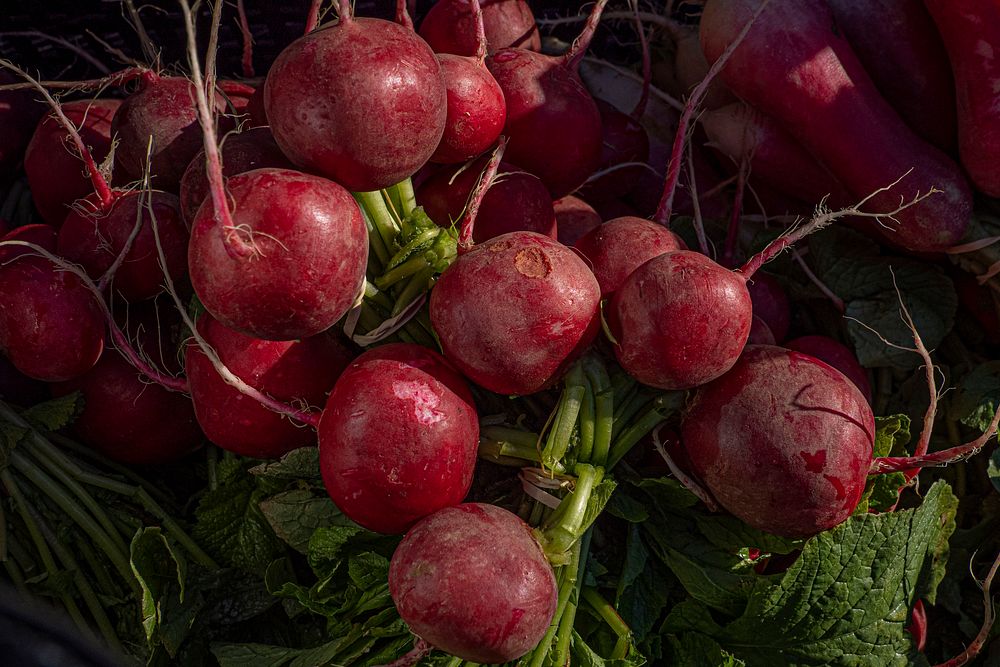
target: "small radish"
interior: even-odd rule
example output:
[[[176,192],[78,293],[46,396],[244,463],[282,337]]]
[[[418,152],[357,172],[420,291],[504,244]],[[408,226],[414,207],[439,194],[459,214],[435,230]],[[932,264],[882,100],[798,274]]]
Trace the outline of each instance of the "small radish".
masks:
[[[477,454],[479,427],[474,401],[464,379],[437,353],[416,344],[395,344],[378,347],[361,355],[341,374],[328,399],[319,424],[320,465],[326,489],[342,513],[363,527],[382,533],[402,533],[423,517],[462,501],[471,486]]]
[[[625,114],[612,105],[600,99],[594,99],[600,112],[602,132],[602,153],[595,173],[580,190],[582,196],[597,200],[626,196],[637,187],[637,173],[649,170],[649,137],[645,130],[634,115]]]
[[[421,23],[419,34],[436,53],[469,56],[476,55],[478,48],[475,23],[470,13],[471,0],[439,0],[431,8]],[[526,0],[482,0],[483,25],[489,54],[506,47],[513,47],[536,51],[541,51],[541,41],[534,15]]]
[[[548,629],[557,608],[557,583],[551,567],[531,528],[513,513],[493,505],[469,503],[440,510],[419,522],[408,532],[393,554],[389,572],[389,590],[399,614],[414,633],[435,647],[462,659],[487,664],[507,663],[522,656],[538,644]]]
[[[872,392],[867,371],[861,366],[852,350],[838,341],[827,336],[817,335],[809,335],[793,339],[782,345],[788,349],[812,356],[835,368],[856,385],[870,404],[872,400]]]
[[[188,255],[192,287],[207,310],[227,326],[257,337],[272,340],[289,340],[309,337],[328,329],[348,311],[360,289],[364,277],[368,251],[367,232],[360,209],[350,193],[333,181],[287,169],[265,168],[240,174],[228,180],[227,195],[234,204],[229,223],[220,224],[213,199],[206,200],[193,220]]]
[[[112,130],[119,138],[115,151],[115,180],[134,181],[141,179],[146,165],[147,145],[153,138],[150,168],[153,187],[167,191],[176,191],[186,166],[199,150],[201,140],[197,112],[194,102],[194,84],[184,77],[163,77],[147,72],[143,78],[141,87],[121,104],[113,119]],[[215,112],[220,113],[225,110],[224,98],[217,93],[213,96]]]
[[[280,401],[301,401],[314,406],[322,405],[341,372],[351,360],[351,352],[333,336],[325,334],[297,341],[277,342],[253,338],[229,329],[205,312],[198,321],[198,330],[229,370],[249,385]],[[193,342],[188,344],[185,359],[185,370],[199,424],[210,441],[222,448],[244,456],[259,458],[276,458],[292,449],[314,443],[317,436],[314,431],[270,410],[227,384],[199,346]]]
[[[264,87],[266,114],[278,144],[294,164],[332,179],[352,191],[374,191],[394,185],[415,173],[437,149],[444,130],[447,113],[447,95],[439,64],[429,46],[411,30],[382,19],[352,17],[349,0],[340,0],[340,21],[302,36],[282,51],[269,71]]]
[[[771,330],[764,321],[755,314],[752,319],[751,327],[748,339],[748,345],[776,345],[775,337]]]
[[[511,231],[529,231],[557,238],[557,225],[552,199],[543,183],[536,177],[509,163],[501,162],[498,178],[487,191],[478,211],[473,239],[477,243]],[[417,195],[427,214],[438,224],[445,227],[460,220],[488,158],[484,157],[461,167],[443,169],[430,176],[420,187]]]
[[[50,382],[69,380],[83,375],[96,364],[104,348],[105,320],[94,294],[75,273],[56,266],[47,258],[38,256],[33,249],[17,245],[0,246],[0,345],[0,349],[20,372],[32,378]],[[51,252],[55,249],[55,230],[47,225],[30,225],[12,230],[1,242],[29,242]]]
[[[585,201],[577,197],[570,195],[552,202],[557,222],[558,240],[565,245],[572,246],[584,235],[602,224],[602,217],[595,208]]]
[[[255,127],[236,134],[229,134],[222,145],[223,174],[228,177],[263,167],[274,167],[291,168],[291,164],[281,151],[268,128]],[[179,188],[180,202],[184,220],[189,223],[193,220],[200,206],[209,195],[209,184],[205,173],[206,164],[204,151],[200,151],[190,162],[181,179]]]
[[[58,119],[49,113],[38,125],[24,155],[25,169],[36,207],[43,220],[54,227],[59,227],[67,217],[70,205],[92,193],[93,187],[79,155],[74,155],[74,149],[69,136]],[[103,161],[111,148],[111,121],[121,101],[100,99],[74,101],[62,105],[63,112],[69,120],[78,126],[80,135],[97,162]]]
[[[600,114],[596,104],[579,77],[578,67],[594,33],[607,0],[598,0],[588,20],[587,26],[567,53],[559,57],[548,56],[524,49],[506,48],[495,52],[487,61],[488,67],[503,91],[507,106],[507,120],[504,133],[509,139],[508,158],[539,177],[546,185],[555,199],[569,194],[584,183],[600,164],[602,139]]]
[[[601,289],[602,298],[608,298],[617,291],[635,269],[658,255],[687,249],[685,243],[679,237],[662,226],[645,219],[634,217],[621,217],[607,221],[578,240],[575,246],[590,262]]]
[[[775,341],[780,342],[787,337],[791,322],[791,305],[786,291],[779,281],[770,275],[758,272],[747,284],[748,289],[753,306],[753,314],[761,319],[774,336]]]

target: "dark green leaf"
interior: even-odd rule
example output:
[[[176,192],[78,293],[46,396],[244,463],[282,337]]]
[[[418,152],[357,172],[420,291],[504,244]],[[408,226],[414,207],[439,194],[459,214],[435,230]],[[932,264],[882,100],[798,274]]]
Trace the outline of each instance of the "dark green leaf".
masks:
[[[627,543],[625,562],[622,573],[615,607],[619,614],[632,631],[636,641],[642,642],[653,628],[668,602],[668,574],[658,560],[649,557],[648,550],[642,540],[637,526],[631,526]]]
[[[351,523],[337,508],[327,494],[318,497],[311,491],[303,489],[294,489],[268,498],[260,502],[260,509],[276,535],[297,551],[304,554],[308,552],[311,538],[316,529],[339,525],[347,525]]]
[[[71,424],[79,415],[83,408],[83,397],[82,392],[76,391],[69,394],[37,404],[25,410],[21,414],[31,425],[43,431],[58,431]]]
[[[950,405],[952,416],[971,428],[975,428],[982,432],[986,431],[1000,403],[1000,361],[991,361],[977,365],[960,383]]]
[[[988,463],[987,470],[991,482],[996,490],[1000,493],[1000,449],[996,449],[992,454]]]
[[[920,508],[881,515],[869,514],[851,517],[846,523],[807,542],[800,557],[780,579],[759,577],[741,617],[720,628],[709,615],[707,608],[692,600],[673,609],[663,630],[676,633],[691,629],[709,636],[740,659],[755,665],[919,665],[927,663],[905,628],[913,602],[919,597],[932,600],[948,554],[948,539],[953,531],[957,500],[943,481],[930,488]]]
[[[250,473],[257,476],[291,480],[308,480],[319,484],[323,483],[320,472],[318,447],[312,446],[293,450],[284,455],[280,460],[262,463],[250,469]]]
[[[676,667],[735,667],[744,665],[744,663],[722,649],[718,643],[708,636],[695,632],[686,632],[678,636],[674,635],[669,636],[670,664]]]
[[[211,649],[212,653],[219,662],[220,667],[281,667],[302,651],[295,649],[257,644],[212,644]]]
[[[588,529],[602,512],[612,496],[616,487],[615,481],[610,478],[604,478],[601,482],[594,487],[588,502],[584,515],[580,530],[581,534]]]
[[[876,418],[876,434],[872,457],[897,456],[906,456],[911,453],[906,446],[911,441],[910,418],[903,414]],[[865,513],[871,509],[879,512],[888,511],[897,504],[899,496],[899,489],[905,485],[907,479],[903,473],[892,473],[868,477],[865,491],[855,513]]]
[[[640,501],[624,493],[619,490],[613,494],[606,508],[607,513],[611,515],[632,523],[640,523],[648,519],[649,513]]]
[[[173,592],[183,602],[186,567],[184,561],[171,546],[158,526],[139,530],[133,538],[130,548],[130,556],[131,566],[142,591],[141,609],[142,613],[142,622],[147,638],[151,642],[158,632],[161,619],[160,606],[163,598],[169,592]]]
[[[676,508],[689,508],[698,504],[698,498],[673,478],[665,477],[653,479],[643,479],[637,486],[649,495],[654,505],[659,509]]]

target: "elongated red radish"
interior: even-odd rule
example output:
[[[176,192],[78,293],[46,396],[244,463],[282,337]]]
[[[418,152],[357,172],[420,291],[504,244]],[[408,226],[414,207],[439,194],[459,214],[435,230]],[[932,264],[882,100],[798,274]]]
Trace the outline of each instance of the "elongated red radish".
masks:
[[[82,392],[84,407],[71,428],[80,441],[114,461],[134,465],[152,465],[172,462],[195,450],[204,440],[195,418],[194,408],[190,396],[168,390],[144,377],[115,350],[106,350],[94,368],[79,378],[52,386],[53,395],[60,396],[75,391]]]
[[[786,339],[791,323],[791,305],[786,291],[779,281],[770,275],[758,272],[747,284],[748,291],[753,305],[753,314],[761,318],[773,334],[775,341],[780,342]]]
[[[774,119],[743,103],[734,103],[704,113],[700,118],[702,126],[713,148],[727,156],[738,166],[743,159],[749,160],[751,177],[764,183],[774,189],[815,206],[826,198],[831,206],[843,206],[852,199],[842,184]]]
[[[105,322],[94,295],[74,273],[63,270],[25,246],[7,245],[0,247],[0,304],[0,348],[18,371],[34,379],[52,382],[67,380],[81,376],[96,364],[104,348]],[[30,225],[12,230],[0,242],[17,241],[31,243],[51,252],[55,249],[55,230],[47,225]]]
[[[235,206],[228,226],[217,223],[214,201],[206,199],[192,223],[188,257],[192,286],[206,309],[227,326],[256,337],[272,340],[289,340],[310,337],[330,327],[345,314],[359,292],[364,276],[368,252],[367,233],[360,209],[350,193],[333,181],[287,169],[265,168],[231,177],[226,186]],[[237,242],[250,247],[248,256],[230,252]]]
[[[431,293],[430,316],[445,355],[462,373],[481,386],[500,394],[532,394],[556,382],[568,366],[593,340],[597,333],[600,287],[586,264],[572,251],[549,237],[530,232],[512,232],[488,240],[459,257],[442,275]]]
[[[419,34],[437,54],[445,53],[471,57],[476,54],[478,46],[475,34],[475,23],[470,14],[470,0],[439,0],[430,9],[420,25]],[[541,41],[533,12],[526,0],[482,0],[483,21],[489,54],[504,48],[513,47],[536,51],[541,51]]]
[[[247,336],[224,326],[206,312],[198,320],[198,330],[229,370],[252,387],[279,401],[303,403],[307,406],[322,406],[341,372],[354,355],[332,335],[324,334],[295,341],[268,341]],[[316,431],[267,408],[226,383],[210,360],[195,342],[187,345],[185,368],[198,421],[208,439],[218,446],[241,455],[259,458],[276,458],[290,450],[316,442]]]
[[[625,281],[632,272],[652,258],[662,254],[686,249],[685,243],[675,234],[659,224],[638,217],[619,217],[606,222],[585,235],[576,242],[575,247],[587,257],[600,286],[602,298],[609,298]]]
[[[261,127],[255,127],[239,133],[227,135],[222,145],[221,154],[224,176],[232,176],[259,168],[270,167],[292,168],[288,159],[280,150],[269,129]],[[209,195],[209,185],[206,176],[206,163],[204,151],[200,151],[191,161],[184,172],[180,182],[180,204],[184,219],[189,224],[194,218],[200,206]]]
[[[183,221],[178,197],[165,191],[136,191],[117,194],[109,210],[92,196],[70,211],[59,231],[58,251],[60,255],[83,266],[89,275],[102,287],[109,286],[129,301],[140,301],[154,297],[163,290],[163,272],[158,263],[148,207],[152,206],[160,227],[161,238],[167,254],[167,268],[175,280],[183,280],[187,274],[187,255],[188,233]],[[129,249],[122,262],[116,266],[116,261],[129,243]],[[115,269],[110,281],[105,278],[113,265]],[[133,237],[137,222],[140,226],[137,234]]]
[[[862,367],[853,351],[845,345],[834,339],[827,336],[817,335],[809,335],[796,338],[786,342],[783,346],[791,350],[807,354],[820,360],[835,368],[855,384],[870,404],[872,400],[872,391],[867,371]]]
[[[827,5],[819,0],[794,1],[772,0],[722,70],[723,81],[741,98],[778,120],[858,198],[894,182],[893,187],[883,191],[871,201],[872,208],[890,210],[900,202],[935,189],[941,191],[900,212],[889,230],[872,225],[889,243],[914,251],[940,251],[958,242],[967,228],[972,202],[968,185],[958,167],[945,155],[916,136],[878,92],[847,42],[832,30],[833,18]],[[761,0],[708,0],[701,21],[701,44],[710,63],[716,61],[761,4]],[[784,45],[780,51],[772,48],[777,42]]]
[[[997,156],[1000,152],[1000,103],[997,98],[997,90],[1000,85],[1000,66],[997,54],[1000,50],[1000,6],[995,2],[978,2],[963,0],[948,3],[937,0],[926,0],[924,4],[931,14],[944,42],[955,78],[957,104],[959,149],[962,164],[977,189],[993,197],[1000,197],[1000,168],[997,164]]]
[[[0,179],[5,180],[13,174],[16,167],[22,161],[25,149],[29,142],[37,122],[44,112],[44,107],[36,102],[30,91],[24,90],[0,90],[0,124],[4,129],[0,134]],[[0,70],[0,85],[17,84],[17,79],[10,73],[5,70]]]
[[[497,51],[487,60],[488,67],[503,91],[507,106],[507,120],[504,133],[509,138],[508,159],[536,175],[546,184],[554,199],[570,194],[585,181],[599,166],[601,154],[601,127],[600,114],[592,97],[583,85],[577,72],[579,64],[594,34],[606,1],[598,0],[587,22],[587,26],[565,55],[558,57],[547,56],[523,49],[508,48]]]
[[[587,202],[577,197],[570,195],[553,201],[553,207],[556,218],[558,235],[558,240],[565,245],[570,246],[574,245],[578,239],[600,225],[603,221],[599,212]]]
[[[141,180],[146,161],[147,146],[152,136],[153,144],[150,165],[153,187],[167,191],[176,191],[186,166],[198,151],[202,140],[195,103],[194,84],[184,77],[161,77],[147,72],[139,89],[124,101],[113,118],[112,131],[119,139],[115,152],[116,182]],[[215,113],[222,113],[225,109],[225,99],[217,93],[213,96]]]
[[[515,514],[494,505],[469,503],[440,510],[414,526],[402,540],[392,557],[389,573],[389,590],[398,612],[413,632],[437,648],[463,659],[486,664],[505,663],[519,658],[540,642],[556,612],[558,591],[554,574],[530,527]]]
[[[513,231],[530,231],[557,238],[557,225],[552,199],[546,187],[537,177],[509,163],[501,162],[499,178],[489,187],[478,210],[473,236],[476,243]],[[420,186],[417,196],[429,216],[439,225],[447,226],[461,218],[481,173],[490,158],[484,157],[462,166],[443,169],[433,174]]]
[[[24,155],[25,169],[36,208],[45,222],[56,227],[61,225],[67,216],[71,204],[93,193],[93,186],[80,156],[76,155],[69,136],[58,119],[49,114],[39,122]],[[73,101],[62,105],[63,112],[69,120],[79,127],[80,136],[89,148],[95,161],[103,162],[111,147],[111,121],[121,102],[117,100],[100,99]]]
[[[941,37],[922,0],[876,0],[861,3],[850,0],[828,0],[837,24],[880,92],[906,122],[920,137],[939,148],[952,154],[956,145],[956,114],[953,76]],[[951,5],[951,12],[958,11]]]
[[[368,529],[389,534],[402,533],[420,519],[440,509],[461,503],[471,487],[477,454],[479,427],[474,401],[464,379],[440,354],[415,344],[395,344],[378,347],[361,355],[341,374],[328,399],[319,424],[320,465],[326,489],[340,510],[350,519]]]
[[[295,164],[332,179],[352,191],[373,191],[396,184],[415,173],[436,150],[444,130],[447,111],[446,90],[437,59],[426,43],[410,30],[389,21],[370,18],[353,18],[348,1],[342,0],[340,22],[309,33],[285,48],[270,68],[265,84],[265,110],[277,143]]]

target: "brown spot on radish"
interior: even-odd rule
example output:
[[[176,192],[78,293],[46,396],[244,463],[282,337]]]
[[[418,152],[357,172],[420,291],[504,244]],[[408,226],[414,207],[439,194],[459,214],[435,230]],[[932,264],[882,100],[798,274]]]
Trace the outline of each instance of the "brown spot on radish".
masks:
[[[515,267],[518,272],[526,277],[535,278],[543,278],[549,274],[552,268],[550,262],[542,249],[531,247],[522,250],[517,253],[515,257]]]

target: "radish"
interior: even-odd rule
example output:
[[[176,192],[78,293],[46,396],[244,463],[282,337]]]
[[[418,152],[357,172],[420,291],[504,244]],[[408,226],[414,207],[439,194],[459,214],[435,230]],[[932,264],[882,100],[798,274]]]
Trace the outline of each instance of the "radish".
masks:
[[[339,509],[349,518],[364,527],[382,533],[402,533],[423,517],[461,502],[472,485],[480,428],[473,398],[464,380],[440,354],[414,344],[394,344],[378,347],[361,355],[341,374],[328,399],[319,424],[320,465],[325,486]]]
[[[684,242],[676,235],[660,225],[638,217],[620,217],[606,222],[579,239],[575,246],[590,262],[601,289],[602,298],[608,298],[617,291],[633,271],[649,260],[659,255],[686,249]]]
[[[477,243],[511,231],[530,231],[557,238],[557,225],[552,199],[543,183],[536,177],[509,163],[500,162],[500,175],[487,191],[478,211],[473,238]],[[427,213],[437,224],[446,227],[460,219],[482,171],[490,158],[484,157],[461,167],[444,169],[433,174],[421,186],[416,195]]]
[[[49,259],[37,256],[32,249],[16,245],[0,246],[0,345],[0,349],[20,372],[32,378],[50,382],[68,380],[81,376],[96,364],[104,348],[105,322],[94,295],[76,274],[55,266]],[[55,230],[47,225],[30,225],[10,231],[0,242],[29,242],[51,252],[55,246]]]
[[[791,538],[806,538],[840,524],[856,510],[868,475],[948,463],[977,452],[996,431],[999,410],[987,432],[971,443],[921,456],[872,459],[875,420],[868,403],[855,385],[840,372],[812,356],[771,346],[750,346],[730,372],[697,390],[682,423],[682,440],[694,472],[719,504],[744,522],[760,530]]]
[[[149,206],[156,217],[167,258],[167,267],[174,280],[182,280],[187,274],[187,251],[188,234],[181,216],[179,200],[175,195],[158,191],[114,192],[109,204],[105,204],[94,194],[69,212],[59,232],[58,251],[61,256],[84,267],[90,277],[102,285],[111,268],[116,265],[111,286],[128,301],[140,301],[154,297],[163,290],[163,273],[159,265],[151,226]],[[130,242],[130,248],[123,261],[116,267],[117,258]],[[137,234],[133,237],[137,222],[141,225]]]
[[[323,334],[298,341],[275,342],[250,337],[226,327],[206,312],[198,320],[198,330],[230,371],[251,386],[278,400],[286,402],[301,401],[309,405],[322,405],[337,379],[352,357],[347,348],[331,335]],[[238,454],[258,458],[276,458],[293,449],[315,443],[315,432],[265,407],[227,384],[200,346],[191,341],[186,350],[185,369],[198,422],[208,439],[220,447]]]
[[[997,53],[1000,49],[1000,6],[995,2],[960,0],[945,3],[938,0],[924,0],[944,42],[954,75],[958,108],[958,130],[959,150],[962,164],[977,189],[993,197],[1000,197],[1000,168],[997,164],[997,156],[1000,152],[1000,104],[997,99],[997,90],[1000,79],[1000,65],[997,60]]]
[[[268,128],[256,127],[226,137],[222,145],[223,175],[232,176],[259,168],[270,167],[292,168],[291,164],[281,151]],[[191,161],[184,172],[179,185],[180,202],[184,220],[190,223],[194,218],[201,204],[209,196],[209,185],[206,176],[206,163],[204,151],[200,151]]]
[[[114,350],[107,350],[92,370],[73,380],[52,385],[53,395],[60,396],[75,391],[82,391],[84,408],[71,427],[80,441],[114,461],[132,465],[152,465],[172,462],[195,450],[202,443],[203,437],[197,423],[191,398],[183,394],[169,391],[143,377],[133,366]]]
[[[36,102],[31,92],[27,90],[11,90],[9,91],[0,91],[0,127],[4,128],[0,135],[0,181],[4,181],[11,176],[24,157],[24,150],[29,143],[38,120],[44,112],[44,107]],[[0,86],[19,82],[10,72],[0,70]]]
[[[494,505],[469,503],[443,509],[425,518],[408,532],[393,554],[389,572],[389,590],[399,614],[414,633],[435,647],[463,659],[486,664],[505,663],[519,658],[538,644],[548,629],[557,608],[557,584],[551,568],[530,527],[514,514]]]
[[[902,200],[916,199],[915,194],[940,190],[901,212],[889,231],[873,226],[888,242],[913,251],[941,251],[959,241],[967,228],[972,206],[971,193],[963,174],[948,157],[916,136],[881,96],[846,41],[831,28],[834,20],[826,3],[819,0],[774,0],[765,9],[722,70],[722,79],[742,99],[777,119],[858,198],[883,188],[871,202],[875,208],[892,209]],[[708,0],[700,23],[701,44],[710,63],[716,61],[761,4],[761,0]]]
[[[837,24],[882,95],[919,136],[942,150],[953,153],[956,145],[956,124],[955,93],[952,73],[940,34],[921,0],[877,0],[860,3],[853,0],[828,0]],[[950,5],[949,11],[955,13],[954,5]]]
[[[153,186],[166,191],[176,191],[185,168],[199,149],[201,138],[194,98],[194,84],[184,77],[162,77],[148,71],[143,77],[141,87],[121,104],[113,119],[112,132],[119,137],[115,152],[115,176],[117,180],[133,181],[141,179],[146,165],[147,147],[151,137],[153,142],[150,165]],[[225,99],[217,93],[213,96],[215,113],[222,113],[225,108]]]
[[[93,187],[79,155],[74,155],[70,137],[57,118],[49,113],[37,126],[24,155],[25,170],[37,210],[46,223],[59,228],[67,216],[70,205],[92,193]],[[111,121],[121,101],[100,99],[69,102],[62,106],[63,112],[69,120],[79,127],[80,136],[89,148],[95,161],[103,161],[111,148]]]
[[[340,22],[308,33],[284,49],[271,67],[265,83],[265,110],[277,143],[294,164],[332,179],[352,191],[373,191],[392,186],[415,173],[439,147],[447,116],[447,95],[439,63],[426,43],[410,30],[386,20],[352,17],[348,0],[340,0]]]
[[[507,106],[507,120],[504,131],[509,139],[508,159],[539,177],[547,186],[553,198],[563,197],[582,185],[600,164],[602,139],[600,114],[595,102],[580,80],[578,67],[594,33],[607,0],[598,0],[584,30],[567,53],[560,57],[553,57],[518,48],[506,48],[495,52],[487,61],[487,65],[503,91]]]
[[[470,10],[475,18],[478,48],[473,58],[445,53],[438,56],[447,91],[447,118],[441,142],[430,159],[435,162],[450,163],[462,162],[477,157],[489,148],[501,134],[506,118],[506,107],[502,91],[485,65],[486,49],[486,38],[483,31],[482,12],[478,0],[470,0]]]
[[[787,342],[783,346],[791,350],[807,354],[820,360],[835,368],[855,384],[870,404],[872,400],[872,392],[867,372],[859,363],[853,351],[842,343],[828,336],[816,335],[809,335],[796,338]]]
[[[430,316],[445,355],[465,375],[478,384],[496,393],[526,395],[542,390],[557,381],[570,363],[586,349],[597,334],[600,288],[596,279],[583,261],[569,249],[548,237],[531,232],[511,232],[485,241],[459,257],[441,276],[431,293]]]
[[[557,224],[558,240],[565,245],[572,246],[584,235],[602,224],[602,218],[595,208],[580,198],[570,195],[552,202]]]
[[[431,8],[421,23],[419,34],[436,53],[472,56],[477,53],[478,45],[475,22],[470,13],[471,0],[438,0]],[[541,42],[534,15],[526,0],[482,0],[483,25],[489,53],[493,53],[503,48],[514,47],[540,52]]]
[[[755,314],[752,318],[751,327],[747,343],[749,345],[776,345],[775,337],[772,331],[762,319]]]
[[[747,285],[753,307],[753,313],[755,317],[759,317],[771,332],[776,342],[782,342],[787,337],[791,322],[791,305],[787,294],[785,290],[777,279],[767,274],[759,273]]]
[[[309,337],[328,329],[348,311],[364,281],[368,248],[366,227],[359,207],[349,192],[332,181],[288,169],[264,168],[240,174],[228,180],[226,192],[235,206],[228,223],[219,224],[215,201],[207,199],[193,220],[188,255],[192,286],[206,309],[227,326],[256,337],[272,340],[289,340]]]

